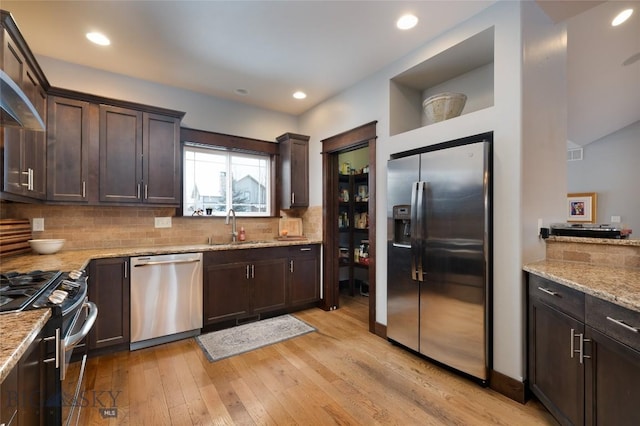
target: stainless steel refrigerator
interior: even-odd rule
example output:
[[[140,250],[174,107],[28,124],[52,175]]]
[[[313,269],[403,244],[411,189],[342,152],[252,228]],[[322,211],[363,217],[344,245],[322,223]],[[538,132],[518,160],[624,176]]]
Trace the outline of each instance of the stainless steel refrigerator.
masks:
[[[490,366],[491,306],[491,240],[492,220],[491,195],[492,133],[476,136],[431,146],[418,150],[392,155],[388,163],[388,223],[387,336],[390,340],[486,383]]]

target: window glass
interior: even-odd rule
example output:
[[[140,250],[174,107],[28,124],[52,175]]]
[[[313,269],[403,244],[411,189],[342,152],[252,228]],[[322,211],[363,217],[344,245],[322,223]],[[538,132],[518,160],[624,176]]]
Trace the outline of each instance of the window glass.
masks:
[[[184,148],[183,211],[184,216],[203,215],[225,216],[232,207],[238,216],[268,216],[270,211],[270,159],[269,155],[250,154],[193,146],[185,144]]]

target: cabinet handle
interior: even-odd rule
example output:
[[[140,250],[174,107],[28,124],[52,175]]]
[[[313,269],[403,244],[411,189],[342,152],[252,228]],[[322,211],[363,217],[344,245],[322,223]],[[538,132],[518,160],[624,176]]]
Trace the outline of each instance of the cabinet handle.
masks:
[[[82,197],[85,198],[86,196],[86,182],[84,181],[82,181]]]
[[[575,333],[575,329],[572,328],[570,331],[571,337],[571,358],[574,358],[574,353],[578,353],[579,364],[583,364],[585,358],[592,358],[584,354],[584,343],[592,341],[589,339],[585,339],[583,333]],[[575,349],[574,343],[576,336],[579,340],[578,349]]]
[[[125,279],[128,278],[128,272],[127,274],[128,266],[128,262],[126,261],[124,261],[123,266],[124,277]]]
[[[305,248],[301,248],[300,251],[311,251],[311,248],[307,248],[309,247]]]
[[[293,273],[294,271],[294,261],[292,260],[290,260],[290,273]]]
[[[295,204],[295,194],[293,191],[291,194],[291,204]]]
[[[33,191],[34,187],[34,170],[30,168],[28,169],[29,173],[28,177],[29,179],[29,184],[28,189],[32,191]]]
[[[623,320],[618,320],[607,316],[606,319],[630,331],[637,333],[639,332],[639,329],[635,327],[629,325],[623,322]]]
[[[246,267],[246,279],[250,279],[250,265],[247,264]]]
[[[55,334],[54,336],[50,336],[43,339],[45,341],[50,341],[54,339],[55,339],[56,344],[55,349],[55,357],[43,360],[44,363],[50,363],[55,361],[55,368],[59,368],[60,366],[60,357],[59,359],[60,351],[60,328],[56,328]]]
[[[138,182],[136,192],[136,198],[140,199],[141,195],[141,186]]]
[[[252,279],[255,278],[255,266],[253,263],[251,266],[251,277]]]
[[[148,199],[148,186],[146,183],[144,186],[144,198],[147,199]]]
[[[547,294],[554,296],[560,297],[560,294],[550,290],[546,289],[542,287],[538,287],[538,291],[539,290]]]

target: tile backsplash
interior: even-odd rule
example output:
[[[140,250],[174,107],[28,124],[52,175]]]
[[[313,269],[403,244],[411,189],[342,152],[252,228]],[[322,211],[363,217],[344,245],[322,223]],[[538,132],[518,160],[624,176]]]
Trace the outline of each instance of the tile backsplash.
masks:
[[[175,208],[147,207],[57,206],[1,202],[0,207],[0,217],[23,219],[44,218],[44,231],[32,232],[33,238],[66,238],[64,250],[100,248],[201,244],[206,243],[210,237],[215,242],[231,242],[230,225],[225,225],[225,217],[175,217]],[[237,217],[237,226],[245,228],[247,240],[258,240],[273,239],[278,234],[278,218],[249,218]],[[322,238],[322,207],[311,207],[297,214],[303,218],[304,234],[310,238],[318,239]],[[155,217],[171,217],[172,228],[155,228]],[[293,214],[289,212],[282,212],[283,216]]]

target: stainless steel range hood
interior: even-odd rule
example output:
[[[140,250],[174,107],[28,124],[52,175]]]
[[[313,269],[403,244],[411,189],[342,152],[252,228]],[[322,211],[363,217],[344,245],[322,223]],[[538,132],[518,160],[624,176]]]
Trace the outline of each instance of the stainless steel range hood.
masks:
[[[20,88],[4,71],[0,70],[0,125],[5,126],[14,126],[32,130],[45,131],[45,124],[36,109],[26,95]]]

